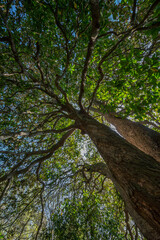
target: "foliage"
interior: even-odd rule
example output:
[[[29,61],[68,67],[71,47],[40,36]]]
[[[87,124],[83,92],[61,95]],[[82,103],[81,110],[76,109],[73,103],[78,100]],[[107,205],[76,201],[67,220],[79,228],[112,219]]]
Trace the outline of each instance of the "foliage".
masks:
[[[78,199],[77,197],[70,200],[67,198],[61,208],[54,212],[52,218],[54,233],[53,235],[55,239],[97,239],[108,239],[112,236],[112,239],[124,239],[124,234],[118,233],[118,229],[121,221],[121,213],[115,211],[112,204],[107,202],[107,196],[103,196],[104,200],[98,195],[93,192],[91,195],[89,192],[84,192],[82,198]]]
[[[112,231],[112,239],[120,239],[123,234],[119,229],[121,225],[125,229],[125,219],[123,210],[116,220],[112,202],[117,210],[121,204],[121,199],[115,203],[114,193],[107,193],[108,187],[113,188],[111,184],[107,185],[107,180],[98,173],[89,171],[89,166],[102,161],[95,147],[88,137],[84,135],[77,119],[78,113],[85,111],[100,122],[105,123],[101,115],[92,109],[97,107],[96,102],[100,102],[100,109],[101,113],[110,112],[115,112],[122,117],[128,117],[137,121],[147,122],[148,125],[156,129],[160,120],[159,97],[159,41],[159,6],[158,1],[133,1],[129,0],[115,1],[92,1],[36,0],[32,1],[18,0],[2,0],[0,7],[1,20],[0,21],[1,29],[0,86],[0,121],[1,157],[0,162],[1,170],[0,185],[2,202],[2,214],[0,218],[3,239],[36,239],[49,228],[48,222],[54,222],[53,226],[59,240],[61,234],[75,234],[71,239],[89,239],[85,234],[92,231],[91,226],[96,234],[93,239],[108,237]],[[63,200],[65,193],[69,198],[62,204],[63,214],[59,211],[59,199]],[[47,217],[49,203],[55,211],[49,221]],[[86,222],[88,205],[93,205],[92,214]],[[86,183],[89,189],[83,194],[77,193],[74,188],[85,190]],[[105,189],[107,195],[101,196],[93,193],[100,190]],[[68,222],[72,227],[72,231],[68,232]],[[136,236],[136,231],[133,227],[132,233]],[[109,202],[104,202],[107,197]],[[99,224],[96,219],[101,219]],[[87,200],[89,193],[91,197]],[[123,218],[122,224],[119,220]],[[126,233],[130,231],[126,228]]]

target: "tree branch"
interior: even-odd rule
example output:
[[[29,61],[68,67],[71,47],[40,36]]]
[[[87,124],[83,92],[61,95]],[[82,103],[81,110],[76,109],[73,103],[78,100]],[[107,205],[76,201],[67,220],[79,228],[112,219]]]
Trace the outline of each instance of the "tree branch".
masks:
[[[131,25],[134,25],[135,21],[136,13],[136,8],[137,0],[134,0],[133,5],[132,14],[131,21]]]
[[[11,179],[8,179],[6,184],[0,196],[0,203],[3,198],[5,194],[5,193],[7,190],[11,181]]]
[[[138,25],[139,26],[143,24],[151,14],[156,7],[159,3],[159,0],[156,0],[151,6],[148,11],[144,18],[142,20]]]
[[[39,225],[36,233],[35,240],[39,239],[38,238],[39,233],[42,226],[44,214],[44,207],[43,198],[43,194],[45,186],[44,182],[40,179],[39,175],[39,171],[41,166],[41,163],[39,163],[36,174],[37,174],[37,180],[41,183],[42,187],[40,194],[41,209],[41,217]]]
[[[26,136],[29,137],[40,135],[52,133],[61,133],[68,130],[76,127],[76,124],[73,124],[69,126],[68,127],[57,130],[55,129],[40,131],[35,131],[31,132],[25,131],[14,132],[10,132],[6,134],[0,135],[0,140],[4,140],[14,137],[14,138]],[[12,152],[11,154],[13,154]],[[3,152],[4,154],[4,151]]]
[[[99,21],[100,16],[99,1],[97,0],[91,0],[90,2],[91,6],[92,22],[92,27],[90,40],[88,46],[87,53],[83,69],[81,77],[81,83],[79,97],[78,102],[80,107],[82,111],[83,109],[82,103],[81,103],[84,92],[84,83],[86,79],[86,76],[89,64],[94,47],[95,44],[98,36],[100,26]]]
[[[107,32],[98,36],[97,39],[101,38],[108,35],[113,34],[116,36],[119,36],[119,34],[118,34],[114,31],[111,31]]]
[[[116,50],[120,43],[124,41],[130,34],[131,30],[127,32],[114,46],[103,56],[98,65],[98,68],[100,68],[103,63],[107,58],[109,56]]]
[[[108,167],[105,163],[101,162],[97,163],[96,163],[92,165],[86,164],[84,165],[84,169],[85,169],[90,172],[97,172],[107,177],[107,178],[111,178],[111,175]]]
[[[116,50],[120,43],[124,41],[130,34],[138,30],[148,30],[146,29],[140,28],[141,24],[142,26],[143,24],[150,15],[156,6],[158,5],[159,1],[160,0],[156,0],[151,6],[147,13],[140,23],[134,27],[130,29],[124,33],[125,35],[110,49],[102,58],[99,63],[98,67],[100,67],[110,54],[111,54]],[[156,27],[158,25],[159,27],[159,23],[156,23]]]
[[[144,31],[149,30],[160,27],[160,22],[153,22],[155,23],[151,23],[153,24],[149,26],[139,27],[135,30],[137,31]]]
[[[16,176],[20,174],[24,174],[28,172],[35,164],[40,163],[41,163],[52,156],[54,152],[58,149],[63,146],[63,145],[67,139],[74,131],[74,129],[72,129],[62,136],[62,138],[48,150],[44,150],[44,151],[49,152],[48,154],[42,157],[38,158],[32,162],[26,167],[20,170],[12,171],[9,173],[0,178],[0,182],[2,182],[13,177],[14,176]]]

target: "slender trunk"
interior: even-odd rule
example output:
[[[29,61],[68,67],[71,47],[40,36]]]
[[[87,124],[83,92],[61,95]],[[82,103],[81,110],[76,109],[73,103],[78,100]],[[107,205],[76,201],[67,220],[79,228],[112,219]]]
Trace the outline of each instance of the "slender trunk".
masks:
[[[108,127],[98,122],[94,119],[87,115],[80,115],[80,127],[92,140],[106,163],[111,175],[111,179],[120,193],[126,205],[128,211],[143,234],[148,240],[160,240],[160,165],[155,159],[148,155],[147,155],[129,143]]]
[[[105,116],[105,117],[107,121],[115,126],[117,131],[129,142],[133,145],[140,149],[142,151],[151,156],[159,162],[160,162],[160,133],[154,131],[139,123],[134,122],[128,119],[123,119],[119,117],[115,117],[114,115],[106,113]]]

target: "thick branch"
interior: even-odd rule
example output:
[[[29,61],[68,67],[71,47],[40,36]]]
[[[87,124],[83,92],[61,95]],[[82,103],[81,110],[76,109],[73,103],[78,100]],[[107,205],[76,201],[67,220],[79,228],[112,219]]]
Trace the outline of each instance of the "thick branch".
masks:
[[[92,28],[90,40],[88,46],[87,53],[83,69],[81,79],[81,83],[79,97],[78,102],[80,107],[82,111],[83,109],[82,103],[81,103],[84,92],[84,83],[86,79],[86,76],[89,64],[94,47],[95,44],[98,36],[100,26],[99,21],[100,16],[99,1],[97,0],[91,0],[90,3],[91,7],[92,19]]]
[[[134,25],[136,14],[136,8],[137,0],[134,0],[133,4],[132,15],[131,20],[131,24]]]
[[[106,113],[105,116],[106,120],[115,126],[118,132],[129,142],[133,145],[140,149],[142,151],[156,159],[159,163],[160,161],[160,133],[148,128],[145,126],[139,123],[134,122],[128,119],[123,119],[119,117],[116,117],[112,114]]]
[[[88,170],[86,171],[93,172],[97,172],[107,177],[107,178],[111,178],[111,175],[109,170],[107,164],[106,164],[103,162],[98,162],[100,163],[96,163],[92,165],[86,165],[86,163],[84,167]]]

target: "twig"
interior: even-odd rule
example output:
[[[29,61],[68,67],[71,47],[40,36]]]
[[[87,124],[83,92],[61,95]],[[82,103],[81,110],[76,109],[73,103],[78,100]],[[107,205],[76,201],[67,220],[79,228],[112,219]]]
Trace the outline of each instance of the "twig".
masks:
[[[40,179],[39,175],[39,171],[41,166],[41,163],[39,163],[36,173],[37,177],[37,180],[41,183],[42,187],[40,194],[41,208],[42,209],[41,212],[41,217],[39,225],[36,233],[35,240],[39,239],[38,238],[38,236],[42,226],[44,214],[44,207],[43,198],[43,194],[45,186],[44,182]]]
[[[2,200],[5,194],[5,193],[9,187],[9,185],[11,181],[11,179],[8,179],[6,184],[0,196],[0,202]]]

